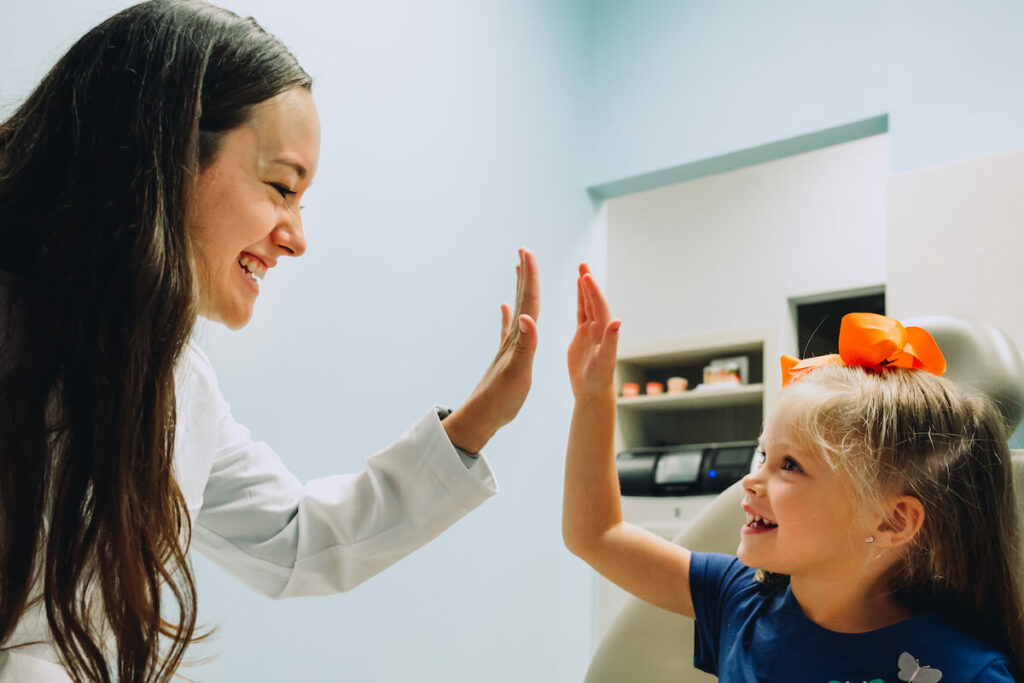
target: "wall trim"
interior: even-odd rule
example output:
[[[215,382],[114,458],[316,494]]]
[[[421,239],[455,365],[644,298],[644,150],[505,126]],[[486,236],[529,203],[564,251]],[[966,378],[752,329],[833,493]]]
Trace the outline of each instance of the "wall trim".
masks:
[[[615,197],[691,180],[804,153],[819,149],[889,132],[889,117],[887,113],[877,116],[822,130],[668,168],[587,187],[587,193],[595,203]]]

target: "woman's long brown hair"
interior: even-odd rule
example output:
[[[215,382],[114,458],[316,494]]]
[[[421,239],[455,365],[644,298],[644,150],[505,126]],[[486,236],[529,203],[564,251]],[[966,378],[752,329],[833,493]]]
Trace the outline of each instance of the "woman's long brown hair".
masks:
[[[310,79],[283,45],[250,20],[193,0],[155,0],[126,9],[90,31],[69,50],[16,112],[0,126],[0,418],[0,646],[6,645],[39,587],[54,645],[74,681],[169,681],[196,629],[196,588],[186,553],[192,523],[174,472],[176,402],[174,369],[196,320],[197,281],[185,222],[187,191],[198,170],[215,156],[220,135],[245,121],[252,106],[292,87],[310,87]]]

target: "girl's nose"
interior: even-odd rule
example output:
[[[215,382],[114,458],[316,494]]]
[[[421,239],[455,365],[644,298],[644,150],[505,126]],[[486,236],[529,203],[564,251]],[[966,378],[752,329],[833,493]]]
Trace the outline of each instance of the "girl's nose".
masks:
[[[763,482],[760,477],[759,470],[756,470],[743,477],[742,484],[744,491],[754,495],[760,495],[763,490]]]

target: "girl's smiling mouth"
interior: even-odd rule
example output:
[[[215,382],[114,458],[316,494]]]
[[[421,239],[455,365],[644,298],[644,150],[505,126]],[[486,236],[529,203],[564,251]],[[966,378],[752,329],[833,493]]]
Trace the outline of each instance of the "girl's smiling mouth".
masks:
[[[777,528],[779,525],[772,520],[754,511],[751,507],[744,505],[743,508],[746,513],[747,518],[747,522],[742,528],[742,533],[747,534],[753,534],[771,531]]]

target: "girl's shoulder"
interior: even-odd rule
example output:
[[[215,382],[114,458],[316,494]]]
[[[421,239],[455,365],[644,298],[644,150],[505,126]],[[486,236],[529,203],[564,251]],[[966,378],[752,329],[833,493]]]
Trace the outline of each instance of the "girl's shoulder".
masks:
[[[951,621],[937,614],[929,613],[920,615],[892,627],[893,638],[908,644],[897,659],[901,680],[937,681],[939,672],[946,681],[969,681],[973,683],[998,683],[1014,681],[1009,669],[1009,660],[1006,655]],[[904,680],[903,675],[911,676]]]
[[[773,680],[829,682],[836,681],[924,682],[997,683],[1013,682],[1007,657],[952,622],[935,614],[924,614],[876,631],[853,634],[839,633],[822,628],[806,617],[785,581],[763,583],[756,580],[756,570],[745,566],[734,556],[696,553],[691,556],[691,587],[696,613],[695,663],[702,669],[719,675],[723,680]],[[794,651],[802,652],[799,664],[791,658]]]

